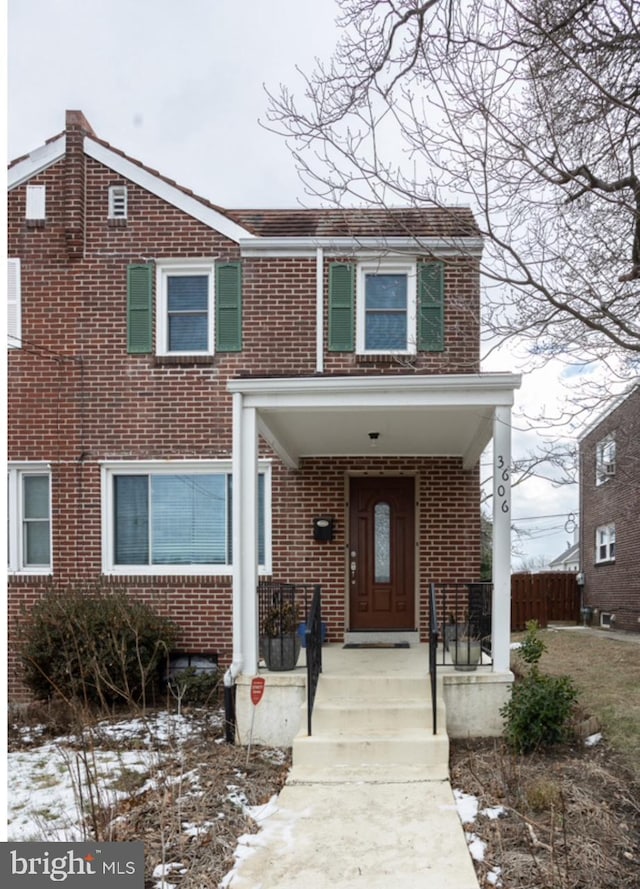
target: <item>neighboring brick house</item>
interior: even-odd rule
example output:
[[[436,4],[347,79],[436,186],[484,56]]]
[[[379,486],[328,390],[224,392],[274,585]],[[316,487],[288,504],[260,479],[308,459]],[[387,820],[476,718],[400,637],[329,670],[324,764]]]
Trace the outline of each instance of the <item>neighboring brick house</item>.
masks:
[[[494,576],[494,665],[508,672],[509,583],[510,409],[519,376],[479,373],[479,259],[483,244],[469,210],[224,210],[187,191],[98,138],[80,112],[67,112],[65,131],[9,167],[9,495],[10,511],[9,586],[10,640],[20,611],[50,587],[97,579],[128,590],[179,621],[185,650],[215,650],[236,676],[257,671],[256,582],[259,576],[321,584],[329,641],[343,641],[348,630],[398,630],[426,639],[428,581],[474,581],[479,577],[481,553],[479,457],[493,436],[495,457]],[[358,564],[371,564],[373,526],[384,526],[389,508],[393,514],[387,552],[393,552],[390,582],[352,571],[355,523],[365,523]],[[315,541],[312,520],[321,514],[334,518],[333,540]],[[11,691],[19,694],[11,648]]]
[[[604,626],[614,626],[618,629],[640,632],[640,384],[636,384],[625,396],[617,399],[609,410],[594,423],[580,439],[581,541],[581,570],[584,581],[584,605],[594,609],[597,622]]]

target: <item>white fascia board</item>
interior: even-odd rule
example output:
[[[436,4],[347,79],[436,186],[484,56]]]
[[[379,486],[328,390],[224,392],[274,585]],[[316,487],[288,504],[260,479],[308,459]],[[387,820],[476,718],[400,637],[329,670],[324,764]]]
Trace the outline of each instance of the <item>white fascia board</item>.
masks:
[[[465,255],[480,257],[484,245],[481,238],[459,238],[363,237],[254,237],[250,239],[240,238],[241,256],[250,258],[261,257],[268,258],[287,257],[291,256],[309,258],[315,256],[318,248],[322,248],[326,255],[341,256],[351,255],[357,258],[372,255],[389,254],[401,256],[423,254],[431,254],[443,257]]]
[[[514,397],[514,390],[520,387],[522,377],[518,374],[496,373],[468,375],[422,375],[400,376],[266,379],[243,379],[229,380],[227,388],[232,393],[242,393],[248,405],[256,407],[329,407],[338,405],[342,407],[374,405],[405,406],[423,404],[446,406],[495,405],[512,406]]]
[[[7,174],[8,190],[12,190],[27,181],[38,173],[42,172],[64,157],[66,148],[66,137],[62,135],[56,139],[35,149],[26,157],[9,168]]]
[[[131,181],[233,241],[237,243],[242,239],[250,243],[253,236],[245,229],[214,209],[209,207],[142,167],[86,136],[83,144],[85,153],[92,158],[125,178]]]

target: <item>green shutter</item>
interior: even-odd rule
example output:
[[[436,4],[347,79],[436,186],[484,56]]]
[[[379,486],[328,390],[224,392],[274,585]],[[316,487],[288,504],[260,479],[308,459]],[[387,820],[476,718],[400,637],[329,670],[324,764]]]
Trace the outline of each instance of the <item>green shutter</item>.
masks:
[[[442,262],[425,262],[418,264],[418,294],[419,308],[418,339],[419,351],[444,351],[444,266]]]
[[[152,291],[153,265],[129,265],[128,270],[127,283],[128,287],[127,308],[127,351],[132,354],[143,354],[152,352]]]
[[[329,351],[347,352],[354,350],[354,293],[355,265],[350,263],[332,263],[329,267],[329,320],[328,343]]]
[[[230,262],[216,265],[216,350],[224,352],[236,352],[242,350],[242,267],[240,262]]]

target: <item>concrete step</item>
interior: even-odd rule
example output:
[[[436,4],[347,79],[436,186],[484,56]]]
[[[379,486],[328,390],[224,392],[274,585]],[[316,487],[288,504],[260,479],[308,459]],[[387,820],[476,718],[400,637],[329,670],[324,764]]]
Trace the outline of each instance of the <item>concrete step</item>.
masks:
[[[305,736],[299,735],[294,739],[292,755],[294,766],[332,769],[337,765],[379,766],[389,770],[399,765],[440,766],[447,768],[449,752],[449,741],[446,734],[435,735],[419,730],[406,730],[395,736],[384,733],[371,733],[364,735]]]
[[[334,703],[322,703],[314,705],[312,724],[313,733],[321,735],[334,734],[365,734],[369,732],[386,732],[393,736],[404,730],[417,729],[428,731],[432,729],[432,711],[430,702],[409,701],[390,704],[355,701],[342,701]],[[444,728],[446,717],[444,703],[440,702],[436,710],[437,724]],[[306,705],[302,715],[303,725],[306,726]]]
[[[316,694],[316,706],[326,702],[336,703],[343,702],[367,702],[380,703],[384,702],[394,704],[400,702],[428,702],[430,706],[431,697],[429,677],[421,674],[404,676],[362,675],[355,674],[347,676],[323,673],[320,678]]]

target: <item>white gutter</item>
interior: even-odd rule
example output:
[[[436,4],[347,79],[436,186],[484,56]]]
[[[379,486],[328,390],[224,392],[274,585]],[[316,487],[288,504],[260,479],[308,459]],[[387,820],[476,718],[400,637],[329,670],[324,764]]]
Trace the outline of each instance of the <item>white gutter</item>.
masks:
[[[316,252],[316,372],[321,374],[324,370],[324,292],[323,288],[324,278],[323,272],[324,258],[322,247],[317,247]]]
[[[458,237],[446,238],[393,236],[385,237],[350,237],[238,237],[242,257],[275,257],[298,256],[310,258],[314,257],[318,248],[322,248],[327,255],[356,257],[375,253],[407,255],[432,254],[443,257],[464,255],[480,257],[483,247],[482,237]]]

